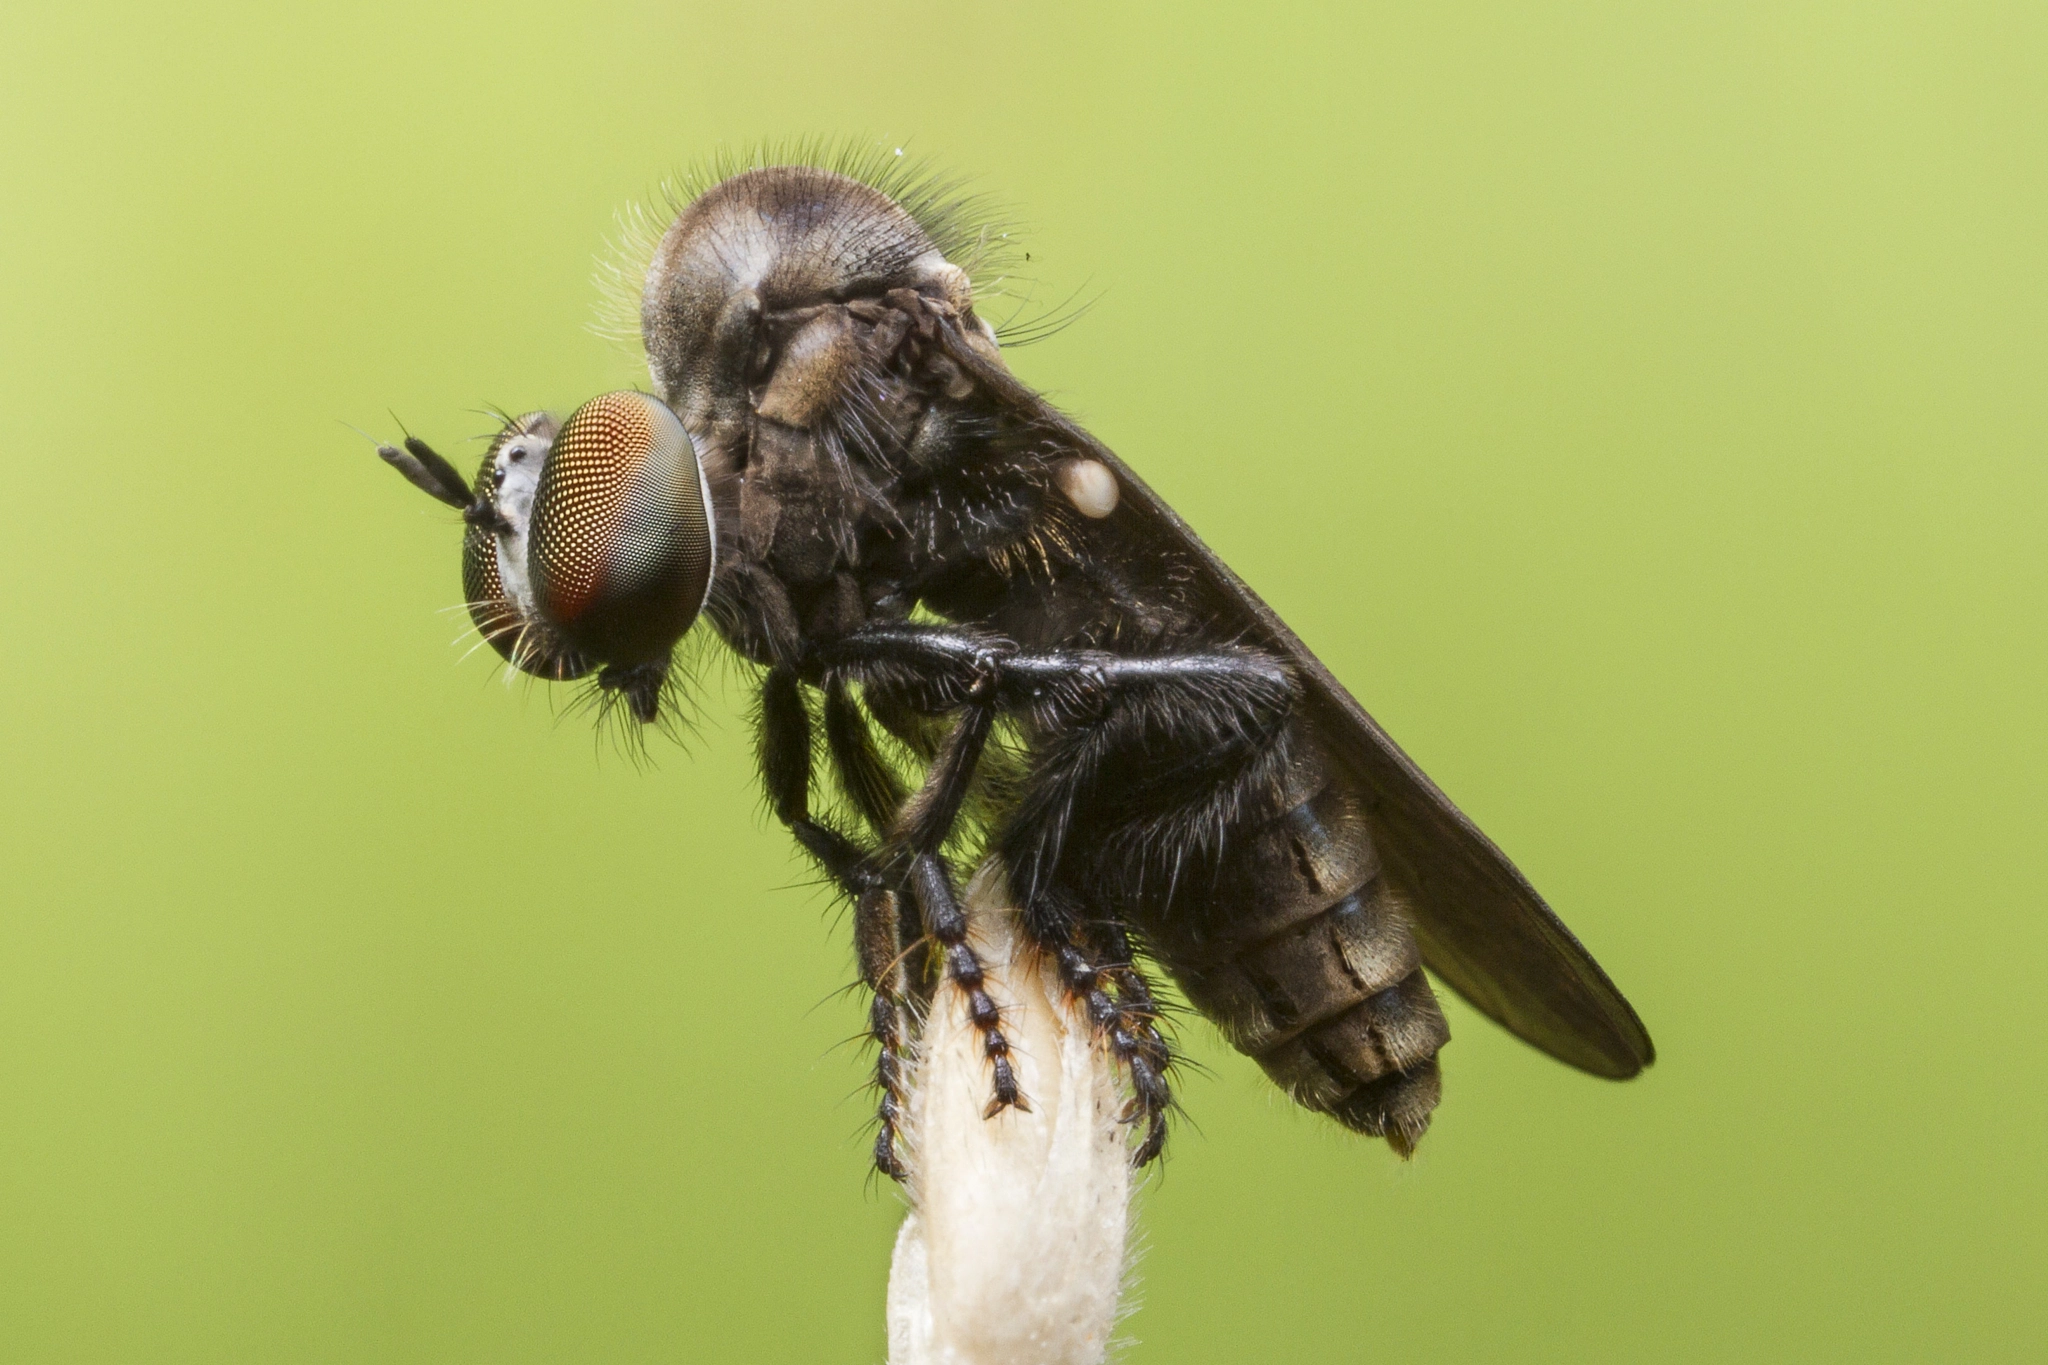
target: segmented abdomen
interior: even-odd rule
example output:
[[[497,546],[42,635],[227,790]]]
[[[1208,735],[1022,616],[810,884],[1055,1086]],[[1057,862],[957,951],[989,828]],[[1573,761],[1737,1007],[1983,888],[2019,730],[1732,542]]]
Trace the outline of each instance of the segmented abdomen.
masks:
[[[1421,967],[1419,952],[1404,911],[1383,873],[1357,794],[1318,760],[1314,743],[1298,742],[1280,817],[1242,830],[1227,848],[1219,878],[1199,909],[1179,905],[1144,926],[1156,954],[1195,1005],[1300,1104],[1332,1116],[1355,1131],[1383,1137],[1404,1156],[1423,1134],[1441,1093],[1436,1053],[1448,1040],[1448,1028]]]

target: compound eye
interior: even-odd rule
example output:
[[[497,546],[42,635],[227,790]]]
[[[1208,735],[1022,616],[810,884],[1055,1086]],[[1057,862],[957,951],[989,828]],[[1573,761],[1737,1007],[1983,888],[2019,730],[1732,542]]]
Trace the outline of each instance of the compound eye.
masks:
[[[462,551],[462,583],[471,619],[484,640],[517,670],[551,681],[565,681],[586,675],[597,665],[579,656],[533,613],[525,569],[526,521],[534,485],[530,471],[518,487],[508,488],[507,460],[529,450],[543,458],[557,425],[553,415],[538,410],[509,420],[483,456],[474,484],[480,500],[469,509]]]
[[[712,513],[694,449],[680,421],[666,405],[646,394],[624,390],[589,400],[563,423],[542,469],[529,526],[527,560],[535,609],[569,646],[589,659],[622,669],[664,661],[705,604],[714,563]]]
[[[462,582],[471,620],[484,640],[517,670],[551,681],[567,681],[586,675],[594,665],[560,643],[549,630],[524,615],[516,594],[508,589],[501,576],[498,538],[480,525],[466,530],[462,556]]]

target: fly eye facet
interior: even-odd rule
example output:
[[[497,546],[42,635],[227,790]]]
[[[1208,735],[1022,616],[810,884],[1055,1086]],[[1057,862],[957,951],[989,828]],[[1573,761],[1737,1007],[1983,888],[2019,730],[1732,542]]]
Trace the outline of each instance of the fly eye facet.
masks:
[[[708,493],[690,438],[676,415],[662,401],[641,392],[623,391],[599,396],[575,411],[556,434],[532,498],[527,562],[535,611],[571,648],[622,676],[650,667],[664,668],[671,650],[700,612],[708,593],[714,560],[712,515]]]

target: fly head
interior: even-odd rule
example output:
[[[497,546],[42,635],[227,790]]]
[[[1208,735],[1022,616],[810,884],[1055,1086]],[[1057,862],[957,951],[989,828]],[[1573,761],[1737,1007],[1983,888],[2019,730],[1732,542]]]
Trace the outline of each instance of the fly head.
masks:
[[[715,556],[712,506],[691,440],[673,411],[651,395],[623,390],[590,400],[564,420],[542,411],[510,419],[489,445],[472,489],[452,466],[423,442],[409,436],[403,449],[381,445],[378,452],[420,489],[463,512],[462,576],[466,604],[478,631],[516,670],[555,682],[596,674],[598,687],[621,698],[637,721],[656,721],[673,649],[701,611],[708,594]]]

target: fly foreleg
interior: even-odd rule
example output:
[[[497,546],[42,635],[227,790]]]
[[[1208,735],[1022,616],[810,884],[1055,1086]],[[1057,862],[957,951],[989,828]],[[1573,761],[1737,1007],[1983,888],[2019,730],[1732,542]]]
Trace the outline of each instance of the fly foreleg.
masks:
[[[794,671],[780,665],[770,669],[763,680],[758,753],[763,782],[776,814],[846,894],[856,899],[875,880],[866,865],[866,851],[841,831],[813,817],[809,802],[813,763],[810,715]]]
[[[917,1029],[913,1003],[917,990],[912,954],[904,945],[902,896],[895,890],[877,886],[863,891],[856,901],[855,930],[862,975],[871,992],[869,1035],[877,1047],[875,1082],[879,1095],[873,1157],[877,1169],[894,1179],[903,1180],[908,1172],[898,1148],[901,1125],[906,1114],[910,1041]]]
[[[899,1148],[900,1126],[904,1115],[910,1042],[915,1032],[916,967],[913,950],[903,945],[901,892],[875,873],[869,853],[841,831],[812,817],[809,800],[812,771],[812,735],[809,712],[792,670],[778,665],[763,678],[759,758],[764,783],[776,813],[855,905],[855,939],[863,978],[872,993],[868,1033],[877,1047],[875,1083],[880,1094],[874,1160],[878,1170],[898,1181],[908,1175]],[[836,758],[845,740],[837,732],[829,694],[827,720]]]

